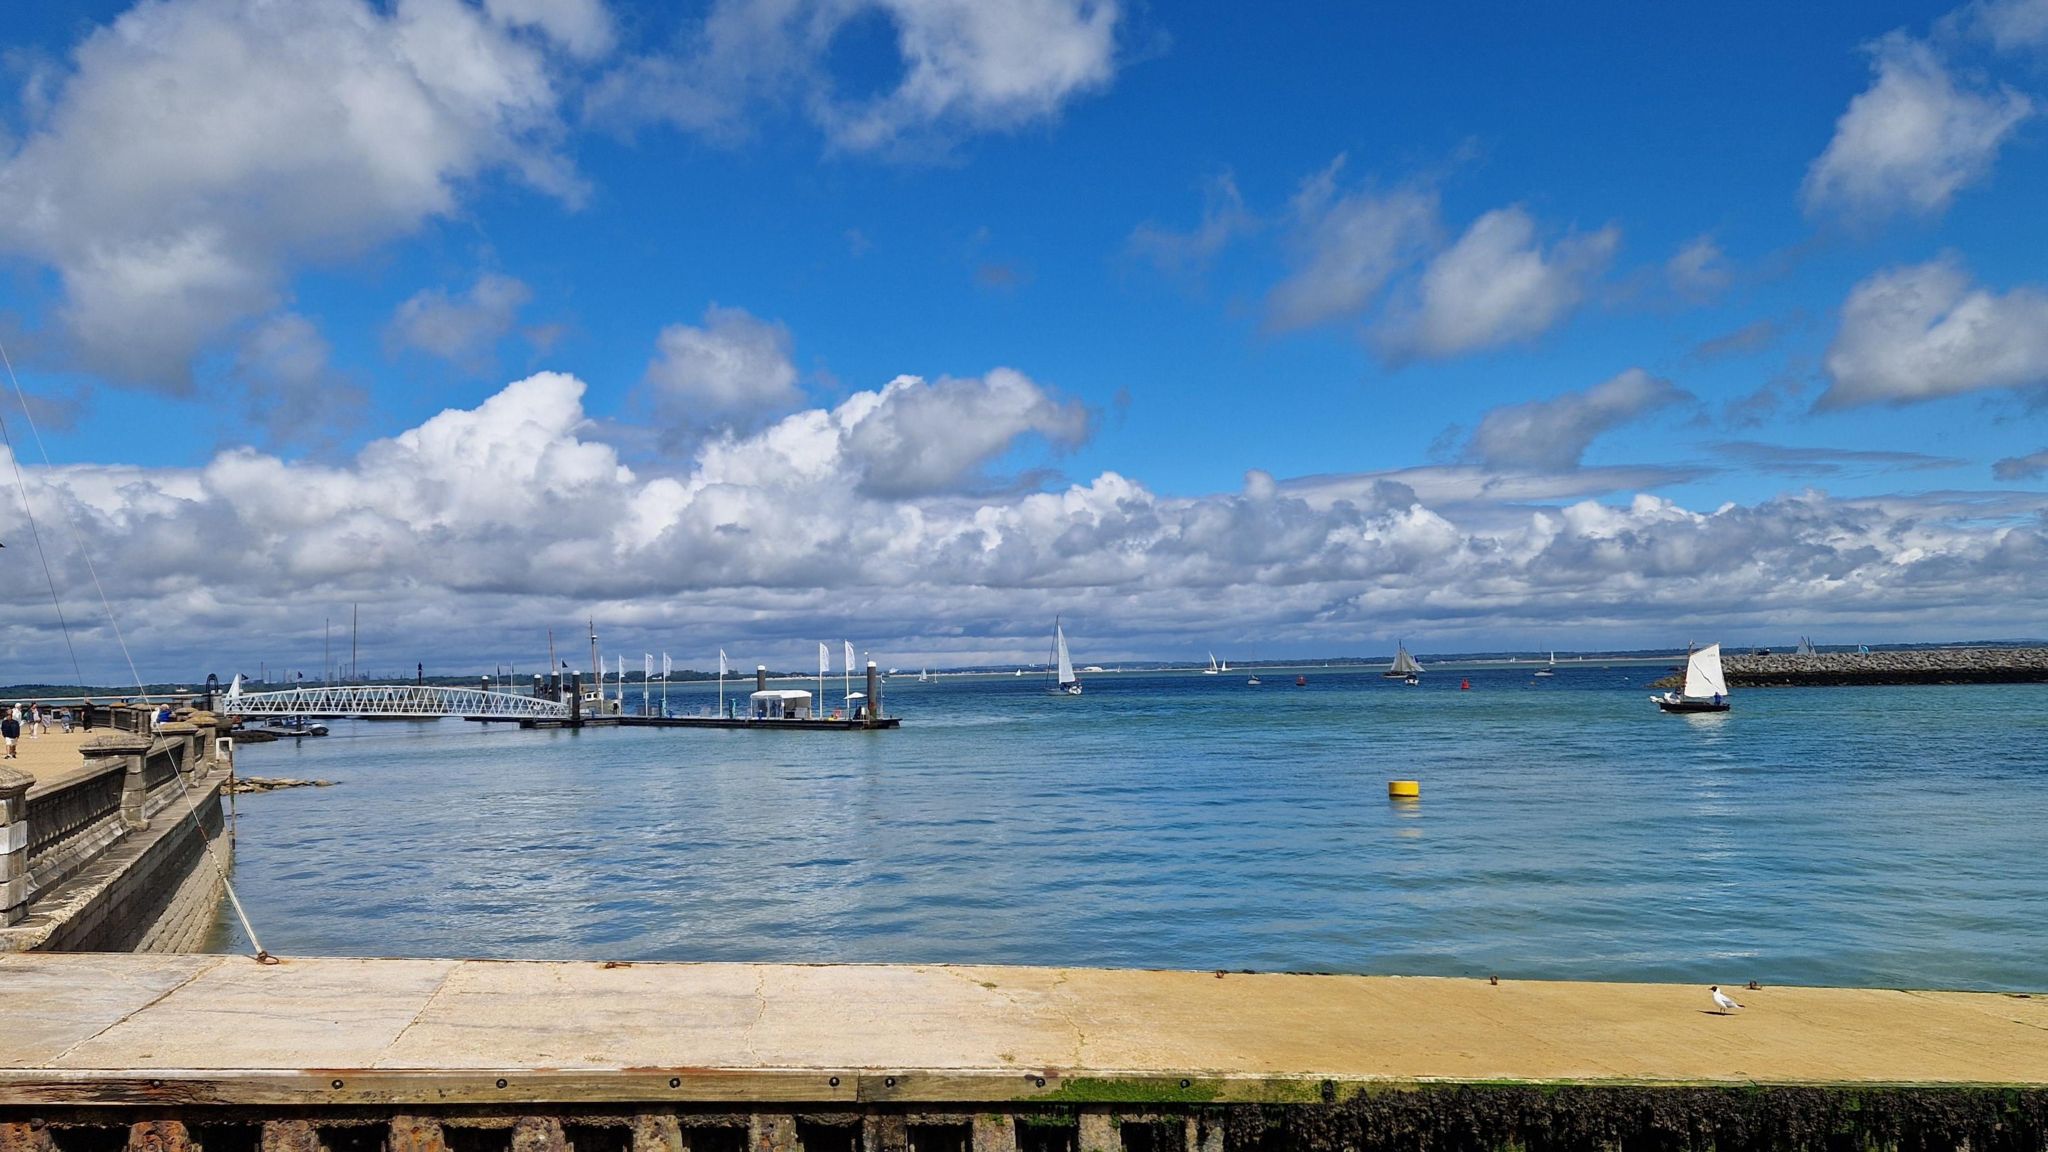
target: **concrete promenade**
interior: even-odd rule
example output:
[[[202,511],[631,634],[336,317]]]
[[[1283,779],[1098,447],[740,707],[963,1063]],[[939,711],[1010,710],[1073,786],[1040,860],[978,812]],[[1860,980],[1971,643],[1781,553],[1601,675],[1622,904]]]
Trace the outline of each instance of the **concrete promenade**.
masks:
[[[413,1104],[645,1101],[977,1102],[1014,1101],[1301,1102],[1374,1085],[1491,1084],[1710,1086],[2048,1086],[2048,996],[1784,987],[1734,991],[1745,1011],[1716,1016],[1704,987],[1411,978],[984,967],[627,964],[293,958],[270,968],[241,957],[185,955],[1,955],[0,1106],[78,1103]]]

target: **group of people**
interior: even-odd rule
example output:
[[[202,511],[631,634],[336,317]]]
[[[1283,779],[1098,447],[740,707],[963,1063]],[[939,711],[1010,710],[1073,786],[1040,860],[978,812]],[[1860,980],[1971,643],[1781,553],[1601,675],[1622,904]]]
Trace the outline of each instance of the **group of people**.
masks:
[[[86,729],[91,729],[92,708],[89,700],[77,715],[68,707],[45,708],[41,703],[17,703],[10,706],[0,716],[0,742],[4,742],[4,755],[0,755],[0,759],[18,759],[18,742],[25,729],[29,738],[34,739],[47,734],[51,723],[56,722],[63,733],[71,733],[75,719],[82,718]]]

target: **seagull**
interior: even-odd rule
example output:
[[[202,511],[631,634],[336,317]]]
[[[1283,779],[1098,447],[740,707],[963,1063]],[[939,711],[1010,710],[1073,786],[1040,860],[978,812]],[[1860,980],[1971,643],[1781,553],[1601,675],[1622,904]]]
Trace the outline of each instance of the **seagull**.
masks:
[[[1711,986],[1710,991],[1713,1000],[1722,1014],[1744,1007],[1719,990],[1718,986]]]

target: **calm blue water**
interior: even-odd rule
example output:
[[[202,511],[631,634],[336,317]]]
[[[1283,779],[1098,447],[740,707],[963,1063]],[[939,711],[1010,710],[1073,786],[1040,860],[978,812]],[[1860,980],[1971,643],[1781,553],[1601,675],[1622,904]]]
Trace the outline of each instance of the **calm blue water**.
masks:
[[[1082,699],[1051,698],[1029,677],[890,684],[901,731],[851,734],[600,729],[553,733],[465,723],[336,723],[325,740],[243,747],[244,774],[338,778],[339,787],[239,797],[236,883],[267,946],[278,953],[719,960],[934,961],[2032,989],[2048,986],[2048,689],[2021,687],[1748,690],[1730,716],[1670,717],[1653,710],[1644,685],[1660,668],[1567,666],[1550,681],[1516,671],[1435,672],[1417,689],[1359,672],[1268,673],[1258,689],[1238,675],[1095,675]],[[1389,802],[1390,777],[1420,779],[1420,803]]]

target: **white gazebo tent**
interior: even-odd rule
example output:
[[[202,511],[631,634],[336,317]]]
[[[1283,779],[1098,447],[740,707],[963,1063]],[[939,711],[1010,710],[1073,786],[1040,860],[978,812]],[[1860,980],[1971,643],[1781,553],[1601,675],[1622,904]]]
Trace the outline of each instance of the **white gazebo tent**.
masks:
[[[750,695],[750,716],[756,719],[811,719],[812,693],[807,690],[761,690]]]

